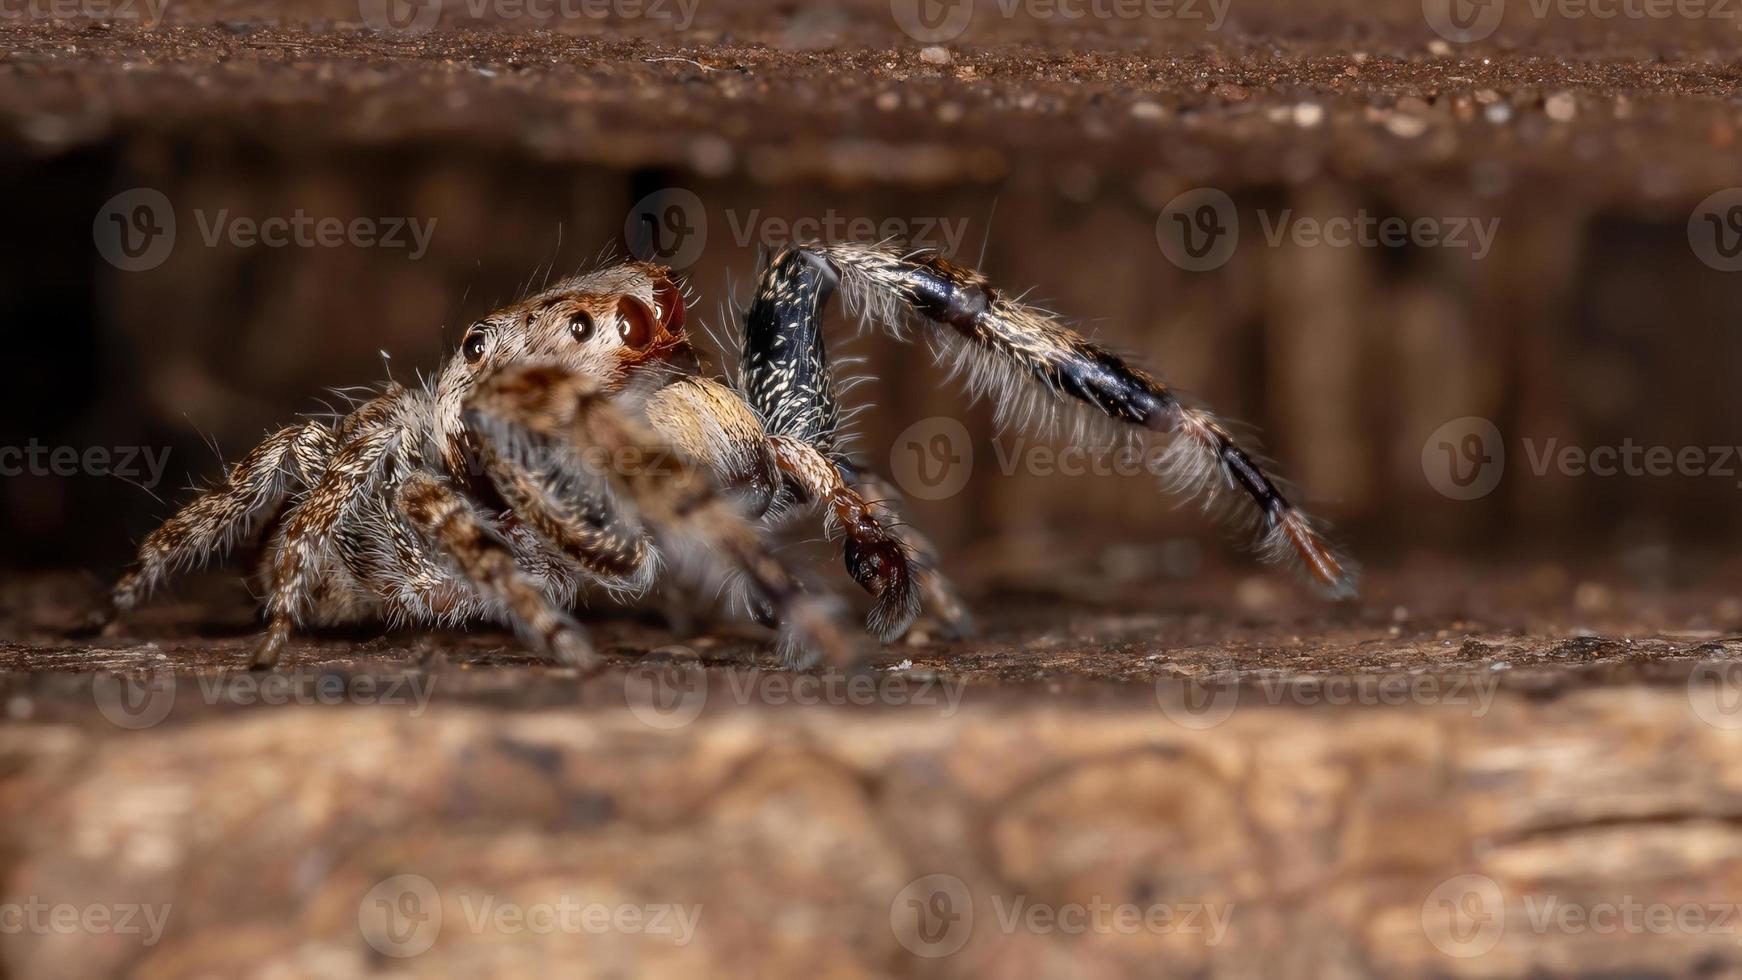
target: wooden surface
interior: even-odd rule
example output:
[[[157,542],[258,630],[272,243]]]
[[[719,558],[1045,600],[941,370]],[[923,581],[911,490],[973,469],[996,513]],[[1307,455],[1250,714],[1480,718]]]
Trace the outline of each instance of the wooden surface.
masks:
[[[1742,746],[1741,608],[1723,580],[1666,597],[1537,571],[1436,567],[1374,574],[1364,601],[1328,611],[1269,577],[1101,588],[1106,603],[1002,588],[981,596],[982,638],[898,644],[855,678],[774,672],[751,631],[675,634],[640,616],[592,620],[612,666],[589,679],[532,663],[499,631],[313,637],[294,646],[285,670],[269,679],[234,670],[249,638],[246,607],[165,602],[110,640],[74,641],[18,611],[77,621],[85,592],[76,579],[12,580],[0,668],[3,876],[7,901],[161,909],[163,934],[0,932],[0,964],[13,976],[214,976],[536,974],[558,962],[585,975],[936,976],[1310,976],[1727,975],[1742,972],[1733,904],[1742,894],[1742,791],[1733,762]]]

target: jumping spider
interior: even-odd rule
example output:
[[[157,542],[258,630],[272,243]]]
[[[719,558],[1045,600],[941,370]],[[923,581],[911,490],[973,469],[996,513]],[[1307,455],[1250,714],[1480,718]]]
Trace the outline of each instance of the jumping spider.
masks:
[[[647,593],[673,558],[725,576],[743,587],[739,600],[758,621],[782,629],[792,664],[818,654],[839,665],[858,659],[829,599],[806,591],[769,544],[767,529],[798,508],[821,509],[852,577],[874,598],[866,628],[885,642],[902,634],[924,605],[946,622],[963,625],[967,616],[949,583],[933,571],[928,543],[897,518],[893,489],[840,448],[842,425],[820,327],[827,299],[838,288],[850,313],[899,335],[926,330],[975,392],[994,398],[1003,420],[1033,421],[1065,406],[1129,435],[1172,434],[1165,457],[1174,489],[1211,499],[1225,488],[1243,490],[1260,525],[1260,549],[1274,560],[1293,555],[1316,583],[1334,595],[1353,592],[1353,572],[1216,419],[1054,317],[993,289],[981,275],[937,256],[885,244],[806,245],[783,249],[767,263],[744,321],[739,378],[730,383],[707,377],[689,341],[683,292],[666,268],[631,260],[571,279],[475,322],[435,378],[417,389],[394,384],[331,423],[311,420],[276,432],[230,469],[226,482],[197,498],[145,539],[135,566],[114,588],[115,611],[130,611],[172,572],[220,553],[249,530],[267,529],[265,631],[252,660],[257,668],[277,664],[293,626],[364,620],[455,624],[478,616],[511,624],[539,651],[567,665],[590,666],[595,655],[570,610],[584,584],[628,594]]]

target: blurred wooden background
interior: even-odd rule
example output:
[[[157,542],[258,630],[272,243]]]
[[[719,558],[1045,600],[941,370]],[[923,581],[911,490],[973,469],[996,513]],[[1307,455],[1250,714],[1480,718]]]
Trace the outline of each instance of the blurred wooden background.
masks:
[[[7,564],[112,567],[180,499],[185,485],[220,473],[211,445],[233,460],[269,428],[319,408],[324,389],[380,380],[384,350],[399,380],[436,365],[470,319],[520,294],[529,277],[582,269],[606,246],[619,246],[634,204],[665,187],[692,191],[704,210],[700,256],[688,269],[701,319],[725,335],[722,300],[747,297],[759,246],[780,245],[778,219],[896,220],[912,234],[959,235],[958,257],[1042,301],[1230,417],[1253,425],[1307,502],[1342,528],[1369,561],[1387,562],[1417,549],[1620,557],[1643,574],[1663,573],[1670,554],[1722,551],[1736,539],[1740,476],[1600,477],[1534,473],[1524,444],[1715,446],[1737,443],[1740,284],[1699,262],[1687,243],[1688,202],[1602,213],[1557,200],[1552,186],[1513,186],[1483,197],[1372,189],[1328,175],[1305,186],[1231,187],[1243,233],[1234,258],[1213,272],[1182,271],[1156,245],[1156,215],[1180,185],[1098,187],[1093,180],[970,185],[943,190],[766,186],[678,171],[607,172],[469,151],[327,150],[286,159],[225,141],[140,140],[11,167],[0,200],[21,230],[0,245],[0,302],[12,342],[2,444],[171,447],[160,500],[113,477],[16,477],[0,482],[0,531]],[[974,476],[959,495],[914,505],[920,522],[948,545],[1001,537],[1025,552],[1086,540],[1204,539],[1216,555],[1219,532],[1159,494],[1148,478],[1001,473],[1016,435],[994,448],[990,412],[944,384],[924,349],[854,334],[837,316],[834,350],[864,357],[860,446],[887,468],[898,432],[934,415],[961,418],[976,441]],[[1272,247],[1263,233],[1285,211],[1298,216],[1481,217],[1500,221],[1492,252],[1479,260],[1450,248]],[[427,254],[413,261],[407,249],[207,246],[201,221],[295,214],[406,218],[435,223]],[[165,264],[147,274],[118,271],[95,254],[90,221],[110,195],[138,185],[163,190],[178,215],[178,242]],[[1469,415],[1494,421],[1509,457],[1496,491],[1472,502],[1443,498],[1423,475],[1423,445],[1442,423]]]

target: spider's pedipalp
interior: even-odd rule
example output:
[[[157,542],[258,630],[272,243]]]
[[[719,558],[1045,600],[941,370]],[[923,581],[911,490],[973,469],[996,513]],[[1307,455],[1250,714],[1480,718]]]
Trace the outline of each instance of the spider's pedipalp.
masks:
[[[559,663],[584,669],[592,667],[597,658],[578,623],[552,605],[537,583],[518,567],[513,550],[490,534],[468,500],[430,474],[421,471],[410,474],[400,485],[394,501],[421,533],[456,565],[466,579],[485,594],[500,601],[511,614],[511,619],[539,649],[548,653]]]
[[[1304,513],[1287,501],[1277,486],[1209,411],[1184,403],[1167,387],[1067,326],[1057,316],[1001,294],[981,274],[929,253],[909,253],[896,246],[844,243],[811,247],[837,270],[848,310],[870,321],[894,325],[911,318],[948,329],[943,339],[953,345],[972,391],[992,397],[1003,421],[1049,419],[1059,406],[1073,402],[1137,431],[1170,434],[1176,439],[1166,457],[1172,482],[1188,490],[1212,496],[1218,482],[1242,491],[1255,507],[1264,529],[1258,550],[1266,557],[1293,556],[1316,584],[1335,597],[1354,594],[1356,575],[1352,565],[1338,555]]]
[[[471,412],[496,424],[520,427],[542,437],[566,440],[566,449],[580,464],[594,466],[632,504],[644,527],[655,534],[678,561],[744,577],[758,598],[770,607],[788,637],[789,649],[817,653],[838,667],[859,661],[855,645],[836,624],[833,604],[824,598],[810,596],[729,498],[718,491],[712,477],[694,459],[670,446],[647,424],[619,411],[594,381],[553,365],[522,365],[504,369],[481,384],[469,403]]]
[[[926,535],[902,517],[900,492],[879,474],[853,460],[840,464],[843,477],[867,503],[878,523],[903,544],[923,596],[922,606],[941,621],[947,634],[958,636],[970,635],[976,630],[972,615],[951,581],[937,569],[938,555],[935,547]]]
[[[774,436],[770,440],[780,472],[808,496],[824,505],[829,530],[844,538],[844,559],[850,575],[875,599],[867,618],[867,629],[882,641],[889,642],[901,636],[921,610],[915,563],[905,540],[887,528],[877,511],[860,493],[846,482],[838,465],[812,445],[795,436]]]

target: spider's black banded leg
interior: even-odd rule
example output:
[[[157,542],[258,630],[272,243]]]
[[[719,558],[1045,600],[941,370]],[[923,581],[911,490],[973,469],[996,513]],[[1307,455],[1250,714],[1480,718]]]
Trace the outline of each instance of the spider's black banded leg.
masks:
[[[337,448],[333,431],[322,423],[311,421],[275,432],[231,468],[224,483],[194,499],[144,539],[135,566],[118,581],[111,593],[111,607],[114,614],[124,614],[137,606],[172,572],[220,553],[282,503],[290,485],[312,486]]]
[[[840,414],[822,335],[822,312],[838,281],[832,268],[815,256],[797,247],[777,252],[763,272],[745,321],[740,366],[744,394],[761,418],[768,435],[794,437],[833,455]]]
[[[834,270],[817,256],[796,247],[777,252],[763,272],[745,321],[740,366],[745,397],[761,419],[776,454],[783,477],[806,498],[823,504],[833,527],[842,531],[844,558],[849,574],[876,599],[866,625],[883,641],[898,639],[918,614],[921,588],[931,595],[949,594],[932,573],[920,569],[910,537],[901,532],[890,509],[868,500],[847,479],[855,471],[837,447],[840,413],[822,332],[822,313],[838,281]],[[947,618],[961,606],[953,601],[935,611]]]
[[[983,275],[931,253],[912,253],[896,246],[846,243],[805,247],[834,267],[849,310],[890,325],[904,313],[938,327],[959,353],[974,391],[992,395],[1004,415],[1038,397],[1071,400],[1137,431],[1175,434],[1168,460],[1176,488],[1210,496],[1223,486],[1241,488],[1256,508],[1265,531],[1261,549],[1270,557],[1295,556],[1314,581],[1333,595],[1353,594],[1354,570],[1336,554],[1304,514],[1288,502],[1272,480],[1209,412],[1182,402],[1168,387],[1076,332],[1053,315],[998,292]]]

